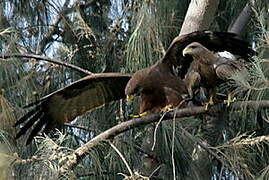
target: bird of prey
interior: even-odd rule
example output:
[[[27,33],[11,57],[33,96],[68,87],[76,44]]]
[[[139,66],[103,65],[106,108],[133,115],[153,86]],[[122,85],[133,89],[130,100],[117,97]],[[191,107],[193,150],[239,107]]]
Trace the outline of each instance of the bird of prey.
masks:
[[[114,73],[105,73],[90,75],[79,80],[64,88],[58,90],[27,106],[33,108],[20,119],[19,119],[15,125],[21,125],[20,131],[16,136],[17,139],[28,131],[31,131],[27,141],[27,145],[40,131],[47,133],[54,128],[68,122],[70,122],[76,117],[88,111],[92,110],[110,102],[125,98],[126,96],[130,97],[137,95],[141,97],[140,104],[139,113],[142,114],[146,112],[156,112],[166,107],[184,107],[183,95],[187,93],[185,82],[182,80],[187,72],[191,62],[189,57],[184,57],[182,54],[183,49],[189,44],[193,42],[199,42],[211,50],[216,51],[233,50],[230,52],[244,56],[247,46],[242,40],[235,38],[235,34],[224,32],[198,31],[185,35],[176,37],[171,44],[162,59],[158,61],[153,65],[140,70],[136,72],[132,75],[128,74]],[[174,72],[176,68],[179,72]]]
[[[140,70],[135,73],[132,77],[127,84],[125,89],[125,93],[127,96],[127,101],[132,101],[133,97],[138,95],[141,99],[139,111],[141,117],[142,116],[148,113],[158,112],[164,108],[165,109],[175,108],[179,106],[183,107],[184,95],[187,95],[187,92],[185,84],[181,78],[174,75],[169,66],[169,61],[165,61],[161,60],[156,63],[152,66]]]
[[[208,91],[210,97],[209,104],[213,104],[216,95],[215,90],[216,86],[222,83],[227,81],[234,75],[239,73],[245,77],[246,73],[243,63],[238,60],[229,58],[222,57],[215,54],[201,44],[197,42],[193,42],[184,48],[183,52],[183,56],[190,55],[193,59],[187,74],[185,78],[186,80],[186,84],[189,94],[192,99],[193,95],[193,91],[200,86],[205,87]],[[229,92],[227,102],[229,106],[231,99],[231,95]],[[246,57],[252,53],[251,49],[245,56]],[[208,104],[205,108],[207,109]]]

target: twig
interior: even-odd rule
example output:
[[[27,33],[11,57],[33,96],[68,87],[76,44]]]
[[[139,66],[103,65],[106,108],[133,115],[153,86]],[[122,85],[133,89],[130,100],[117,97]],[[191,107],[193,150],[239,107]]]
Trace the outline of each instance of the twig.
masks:
[[[222,163],[221,170],[219,176],[219,178],[217,179],[222,180],[222,176],[224,168],[224,165]]]
[[[18,157],[17,153],[12,154],[0,153],[0,158],[3,160],[7,160],[7,164],[8,164],[8,160],[14,160],[10,163],[13,164],[23,164],[32,163],[36,161],[42,160],[43,159],[36,157],[38,156],[32,156],[31,158],[27,159],[22,159],[19,157]]]
[[[93,147],[100,143],[116,136],[124,132],[137,127],[155,122],[157,122],[161,116],[160,113],[154,113],[147,116],[142,117],[123,122],[109,129],[98,135],[82,146],[75,150],[73,154],[68,155],[66,163],[61,168],[60,170],[62,174],[66,170],[71,169],[75,166],[86,156],[88,151]],[[176,118],[188,117],[205,113],[209,113],[218,112],[225,110],[226,105],[218,104],[211,107],[210,106],[207,112],[203,106],[178,109],[176,113],[172,111],[173,112],[167,112],[163,120],[173,119],[175,113]],[[264,100],[260,101],[241,101],[232,103],[229,107],[229,109],[242,109],[242,107],[247,107],[255,110],[263,108],[269,108],[269,100]],[[212,155],[218,159],[220,159],[220,157],[201,142],[198,142],[199,145],[207,150]]]
[[[139,145],[129,143],[129,142],[121,140],[121,142],[129,146],[133,146],[135,150],[136,150],[141,153],[145,154],[150,158],[154,160],[158,163],[167,163],[163,160],[159,159],[153,155],[151,153],[147,152],[138,146]]]
[[[172,158],[171,156],[172,161],[173,173],[173,179],[176,180],[176,174],[175,161],[174,156],[175,142],[175,128],[176,124],[175,119],[176,121],[175,117],[177,109],[176,109],[174,113],[173,122],[173,124],[172,129],[173,127],[172,136],[172,153],[171,151],[172,155],[171,154]]]
[[[153,151],[155,147],[156,143],[156,141],[157,137],[156,139],[157,134],[157,130],[162,120],[167,112],[165,112],[157,123],[154,130],[153,143],[151,150]]]
[[[88,177],[92,176],[99,177],[101,173],[102,176],[106,175],[107,176],[112,175],[116,175],[117,173],[117,172],[103,171],[99,172],[100,173],[91,172],[83,174],[78,174],[75,176],[80,177]]]
[[[127,168],[131,176],[133,176],[134,175],[131,169],[126,160],[122,154],[117,148],[117,147],[113,145],[113,143],[109,141],[110,146],[115,150],[122,160]]]
[[[196,139],[186,130],[182,127],[180,127],[182,131],[183,133],[184,131],[185,136],[186,136],[191,140],[196,143],[200,146],[208,153],[212,156],[216,158],[218,160],[224,165],[226,165],[226,167],[232,171],[236,174],[238,174],[232,169],[234,169],[236,168],[232,165],[234,164],[230,164],[223,160],[224,159],[226,158],[227,160],[227,158],[222,152],[217,149],[214,149],[218,152],[214,152],[211,147],[201,142]],[[225,157],[223,158],[219,155],[217,153],[220,153]],[[229,167],[233,166],[232,167],[232,168]]]
[[[149,178],[153,177],[153,176],[161,167],[161,165],[160,165],[154,169],[149,176]]]
[[[47,57],[33,54],[19,54],[16,53],[12,54],[4,54],[0,55],[0,58],[5,59],[13,57],[20,58],[33,58],[37,60],[42,60],[50,62],[56,64],[64,66],[70,68],[79,72],[80,72],[84,73],[88,75],[92,75],[93,73],[89,71],[74,65],[69,63],[57,60],[51,59]]]

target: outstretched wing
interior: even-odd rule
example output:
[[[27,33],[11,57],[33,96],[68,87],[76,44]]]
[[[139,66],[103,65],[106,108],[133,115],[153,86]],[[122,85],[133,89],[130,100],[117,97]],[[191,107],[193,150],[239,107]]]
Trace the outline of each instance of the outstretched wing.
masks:
[[[20,124],[24,123],[23,127],[20,130],[16,137],[17,138],[26,133],[27,130],[34,126],[27,140],[27,144],[30,143],[33,138],[37,133],[43,129],[43,132],[47,132],[54,128],[67,122],[71,121],[76,117],[83,114],[88,111],[101,106],[112,101],[121,99],[125,97],[124,89],[131,76],[130,74],[112,73],[101,73],[87,76],[75,82],[64,88],[58,90],[27,106],[28,107],[34,106],[34,108],[16,122],[16,126]]]
[[[187,72],[190,65],[192,61],[189,56],[183,57],[182,50],[189,44],[193,42],[198,42],[204,46],[211,51],[218,52],[222,51],[226,51],[230,52],[235,55],[238,55],[245,59],[248,59],[256,53],[249,47],[249,43],[243,40],[239,39],[237,35],[233,33],[225,32],[200,31],[197,31],[192,33],[176,37],[171,44],[162,60],[164,62],[172,66],[178,67],[178,72],[180,77],[183,78]]]

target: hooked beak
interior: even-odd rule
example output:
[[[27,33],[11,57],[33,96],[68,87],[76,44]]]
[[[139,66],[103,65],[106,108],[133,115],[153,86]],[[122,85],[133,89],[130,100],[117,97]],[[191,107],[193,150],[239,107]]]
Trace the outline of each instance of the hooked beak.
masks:
[[[127,103],[130,104],[133,100],[135,96],[136,95],[127,95]]]
[[[192,51],[190,48],[186,47],[182,52],[182,54],[185,58],[186,55],[191,53]]]

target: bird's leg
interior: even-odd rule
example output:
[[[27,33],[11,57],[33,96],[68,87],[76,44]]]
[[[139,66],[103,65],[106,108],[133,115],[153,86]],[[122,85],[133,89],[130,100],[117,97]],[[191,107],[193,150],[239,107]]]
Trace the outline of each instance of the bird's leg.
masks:
[[[189,99],[193,99],[194,93],[193,91],[197,90],[197,89],[200,85],[201,77],[199,73],[195,71],[191,71],[189,72],[188,72],[184,80],[186,84],[187,88],[188,96],[189,94]]]
[[[146,111],[137,115],[130,115],[130,117],[135,118],[137,118],[145,116],[152,113],[162,111],[160,112],[165,112],[173,110],[172,105],[168,105],[160,109],[160,107],[155,109],[149,110],[151,111]]]
[[[208,110],[208,106],[211,105],[215,104],[214,103],[213,99],[213,95],[210,95],[210,98],[208,102],[206,103],[205,104],[205,110]]]
[[[132,118],[139,118],[147,115],[151,113],[149,111],[145,111],[145,112],[135,115],[128,115]]]
[[[213,95],[211,95],[208,103],[210,104],[208,105],[213,105],[214,103],[213,99]]]
[[[234,97],[233,97],[232,93],[229,92],[228,95],[227,100],[224,100],[224,104],[227,104],[227,106],[231,106],[229,105],[237,99]]]
[[[135,115],[136,114],[132,114],[130,115],[129,116],[129,117],[134,118],[139,118],[141,116],[139,114]]]
[[[191,99],[192,101],[193,97],[193,91],[191,86],[190,85],[187,89],[189,97],[189,99]]]
[[[215,92],[214,89],[210,89],[209,92],[209,100],[206,104],[205,102],[205,110],[208,110],[208,106],[211,105],[215,104],[214,103],[214,100],[213,100],[215,96]]]
[[[161,112],[165,112],[173,110],[173,108],[171,104],[170,104],[166,106],[161,109]]]

